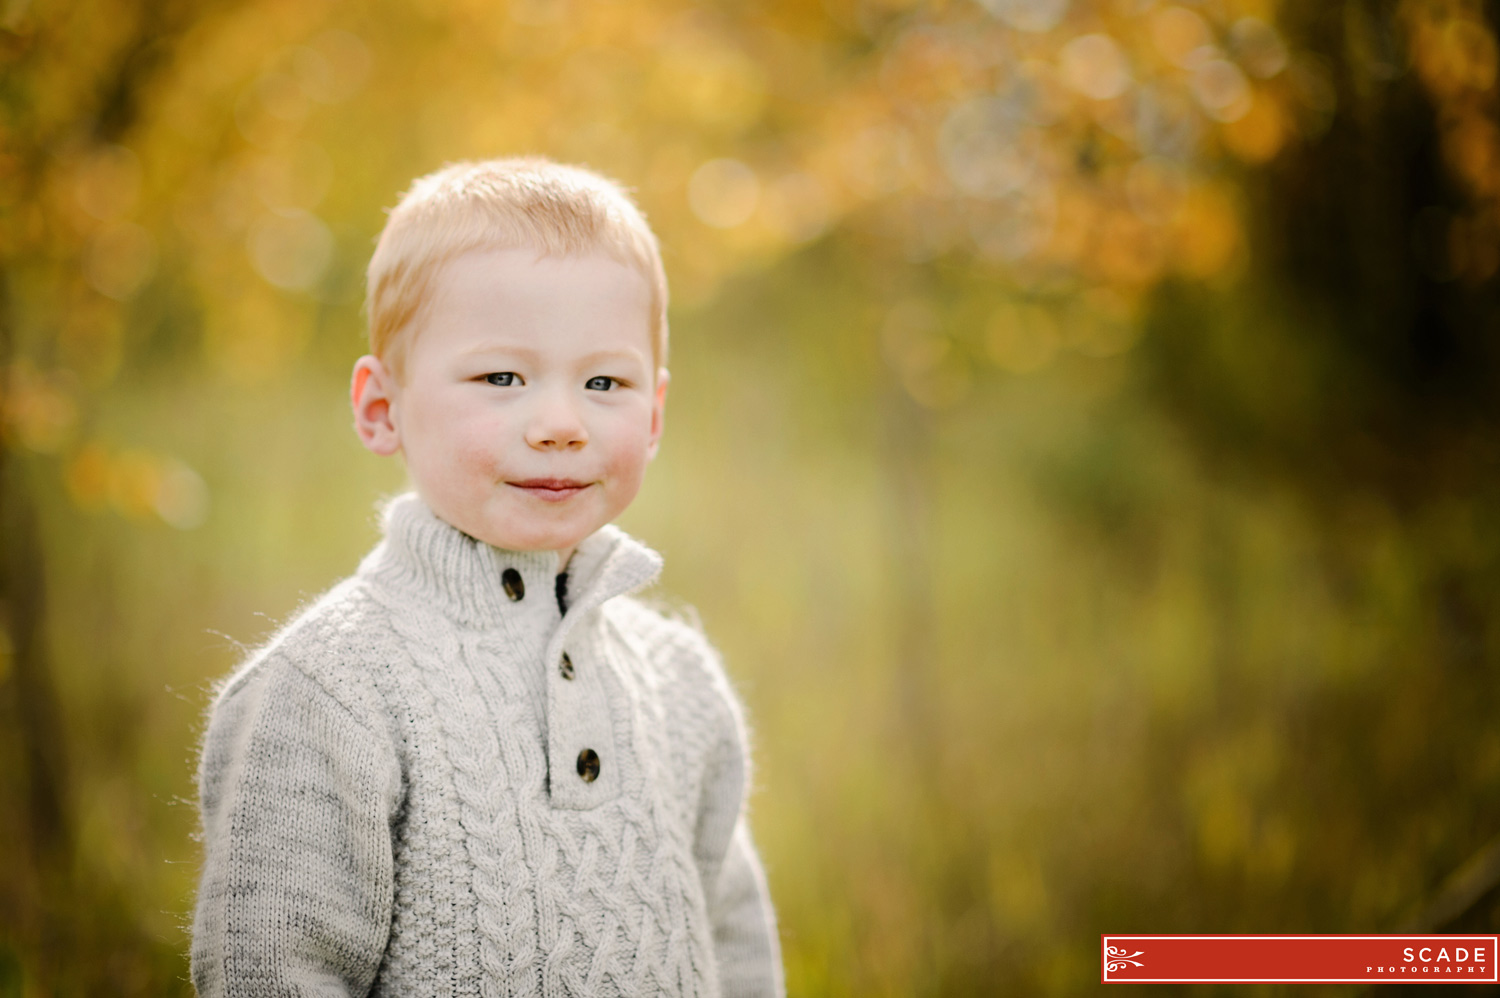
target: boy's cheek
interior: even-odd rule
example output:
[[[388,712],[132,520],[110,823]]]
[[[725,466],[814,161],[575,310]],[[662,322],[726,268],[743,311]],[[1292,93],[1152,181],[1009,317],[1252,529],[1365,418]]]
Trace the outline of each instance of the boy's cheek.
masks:
[[[611,428],[613,436],[634,440],[649,441],[660,417],[656,408],[648,399],[643,399],[640,403],[623,410]]]
[[[603,433],[596,434],[594,442],[609,450],[608,464],[613,470],[621,471],[633,466],[642,466],[649,459],[652,439],[650,414],[647,412],[627,421],[623,420],[611,426]]]
[[[489,447],[482,438],[462,441],[443,457],[443,472],[453,480],[456,488],[465,492],[486,492],[507,479],[516,477],[519,472],[506,461],[499,446]]]
[[[626,445],[616,448],[614,455],[608,466],[608,476],[632,497],[643,483],[647,467],[650,462],[652,455],[649,439],[645,437],[632,438]]]

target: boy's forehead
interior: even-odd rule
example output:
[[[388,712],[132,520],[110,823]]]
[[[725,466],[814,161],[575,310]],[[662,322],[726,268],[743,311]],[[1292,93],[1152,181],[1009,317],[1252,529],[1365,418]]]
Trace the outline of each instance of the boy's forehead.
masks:
[[[559,255],[523,249],[475,250],[458,255],[443,266],[436,277],[434,300],[448,299],[449,304],[489,302],[514,308],[567,312],[594,307],[606,300],[613,306],[638,304],[644,309],[650,309],[651,289],[643,276],[632,267],[602,253]]]
[[[430,301],[416,331],[414,348],[424,340],[441,342],[465,352],[506,348],[519,349],[562,342],[603,349],[639,349],[649,357],[654,351],[650,317],[650,288],[638,271],[604,254],[546,255],[531,249],[476,249],[449,260],[434,280]]]

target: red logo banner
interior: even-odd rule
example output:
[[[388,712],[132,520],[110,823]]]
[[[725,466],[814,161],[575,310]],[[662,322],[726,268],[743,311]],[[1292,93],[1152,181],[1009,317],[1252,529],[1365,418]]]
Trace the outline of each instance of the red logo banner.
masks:
[[[1425,982],[1496,982],[1500,956],[1496,935],[1109,935],[1101,937],[1102,980],[1154,982],[1360,982],[1416,979]]]

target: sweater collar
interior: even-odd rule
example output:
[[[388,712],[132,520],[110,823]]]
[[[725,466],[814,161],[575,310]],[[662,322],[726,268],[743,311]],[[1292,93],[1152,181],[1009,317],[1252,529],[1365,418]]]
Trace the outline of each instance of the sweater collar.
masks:
[[[486,628],[518,617],[559,619],[555,590],[559,559],[554,551],[524,552],[496,548],[471,537],[438,518],[414,492],[390,499],[383,511],[384,540],[362,562],[360,572],[422,600],[467,627]],[[660,555],[613,525],[606,525],[579,543],[568,565],[566,621],[573,621],[610,598],[645,586],[658,578],[662,563]]]

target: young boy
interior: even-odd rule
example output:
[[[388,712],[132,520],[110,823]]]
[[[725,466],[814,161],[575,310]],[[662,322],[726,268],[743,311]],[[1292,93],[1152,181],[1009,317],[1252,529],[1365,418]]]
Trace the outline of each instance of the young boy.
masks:
[[[764,879],[743,817],[749,767],[740,707],[711,648],[696,630],[662,617],[626,595],[658,577],[660,557],[609,524],[634,498],[660,437],[667,381],[666,285],[655,237],[625,192],[598,174],[533,158],[460,164],[418,180],[390,216],[368,270],[371,353],[355,363],[351,395],[358,435],[376,455],[402,454],[414,489],[386,508],[383,539],[356,571],[295,620],[227,681],[213,706],[199,769],[205,860],[193,932],[192,979],[203,996],[342,995],[774,995],[783,991],[779,947]]]

